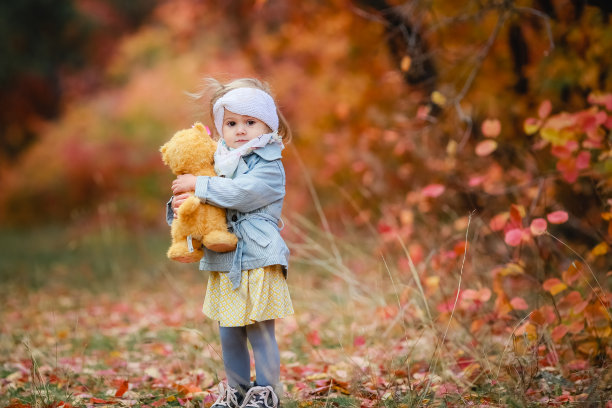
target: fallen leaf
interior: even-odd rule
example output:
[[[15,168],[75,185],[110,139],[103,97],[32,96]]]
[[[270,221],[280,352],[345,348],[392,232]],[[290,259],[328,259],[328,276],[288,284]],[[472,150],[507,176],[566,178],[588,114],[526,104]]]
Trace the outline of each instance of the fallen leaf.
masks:
[[[121,384],[117,390],[115,394],[115,397],[122,397],[128,389],[129,388],[129,384],[127,380],[124,380]]]
[[[356,347],[360,347],[365,345],[366,341],[364,336],[357,336],[354,338],[353,345]]]
[[[319,336],[319,334],[317,330],[311,330],[307,335],[307,342],[313,346],[317,346],[321,345],[321,340]]]
[[[115,402],[116,401],[109,400],[93,397],[90,398],[90,403],[95,404],[114,404]]]

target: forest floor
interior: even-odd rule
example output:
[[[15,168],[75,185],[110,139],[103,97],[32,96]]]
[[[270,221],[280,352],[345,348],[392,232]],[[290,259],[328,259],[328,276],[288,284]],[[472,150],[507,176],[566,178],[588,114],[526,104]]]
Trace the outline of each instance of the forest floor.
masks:
[[[168,238],[165,233],[135,236],[110,230],[97,234],[71,236],[59,228],[28,232],[3,231],[0,235],[0,269],[2,306],[0,312],[0,407],[104,407],[210,406],[215,401],[217,385],[224,377],[217,325],[201,313],[207,276],[194,265],[173,264],[163,257]],[[409,277],[398,276],[379,259],[358,273],[342,268],[338,255],[355,261],[356,253],[332,251],[329,262],[311,263],[297,260],[290,271],[289,284],[296,314],[278,322],[276,330],[281,354],[281,375],[284,386],[283,406],[357,407],[362,406],[410,407],[432,406],[612,406],[605,394],[610,381],[604,370],[589,368],[569,379],[553,367],[538,367],[537,358],[518,350],[508,334],[475,340],[459,317],[449,323],[447,314],[432,318]]]

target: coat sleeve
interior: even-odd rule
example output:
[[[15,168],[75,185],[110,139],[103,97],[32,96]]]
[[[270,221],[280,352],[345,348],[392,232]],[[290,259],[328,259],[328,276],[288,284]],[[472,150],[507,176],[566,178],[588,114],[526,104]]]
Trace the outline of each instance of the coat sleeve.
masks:
[[[241,212],[249,212],[265,206],[283,198],[285,194],[285,178],[283,166],[280,160],[262,161],[247,172],[239,175],[232,179],[220,177],[197,176],[195,195],[203,202],[227,209],[235,209]]]
[[[166,220],[169,226],[170,225],[171,225],[173,221],[174,217],[174,213],[172,208],[172,204],[174,196],[172,196],[166,205]]]

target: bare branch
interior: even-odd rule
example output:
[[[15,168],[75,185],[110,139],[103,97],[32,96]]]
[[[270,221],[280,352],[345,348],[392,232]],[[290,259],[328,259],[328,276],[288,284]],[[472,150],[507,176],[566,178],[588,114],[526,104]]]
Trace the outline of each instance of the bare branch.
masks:
[[[532,8],[526,7],[515,7],[514,10],[521,12],[529,13],[537,16],[543,19],[546,29],[547,34],[549,41],[549,48],[547,53],[550,53],[555,47],[552,32],[550,21],[550,17],[544,13],[538,10]]]

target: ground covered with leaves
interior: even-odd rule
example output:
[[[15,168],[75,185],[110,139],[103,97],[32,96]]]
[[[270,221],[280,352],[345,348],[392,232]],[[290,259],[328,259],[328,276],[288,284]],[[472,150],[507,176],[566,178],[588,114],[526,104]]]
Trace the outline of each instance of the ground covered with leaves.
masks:
[[[162,259],[166,237],[136,239],[110,231],[98,236],[65,241],[49,233],[2,237],[7,253],[2,264],[0,354],[0,405],[8,407],[209,406],[215,401],[217,383],[225,378],[216,324],[200,313],[207,277],[193,265],[181,266]],[[318,241],[295,246],[295,251],[319,256],[297,259],[289,278],[296,315],[278,322],[276,333],[281,351],[281,374],[285,389],[284,406],[558,406],[582,404],[605,406],[612,378],[606,368],[582,359],[565,368],[550,359],[546,335],[533,342],[528,335],[516,336],[509,330],[496,331],[492,322],[486,336],[473,331],[463,311],[486,303],[486,293],[470,292],[456,305],[454,317],[444,311],[444,306],[423,303],[431,283],[419,289],[412,277],[385,266],[387,259],[360,258],[354,248],[332,241],[326,246],[324,233]],[[10,249],[27,238],[39,247],[38,261],[25,259]],[[121,250],[131,241],[133,252]]]

